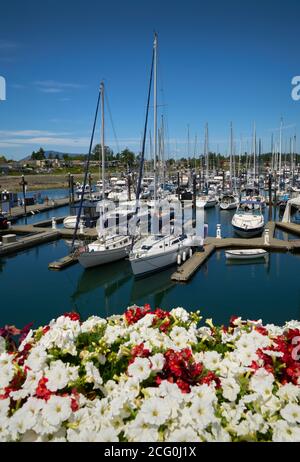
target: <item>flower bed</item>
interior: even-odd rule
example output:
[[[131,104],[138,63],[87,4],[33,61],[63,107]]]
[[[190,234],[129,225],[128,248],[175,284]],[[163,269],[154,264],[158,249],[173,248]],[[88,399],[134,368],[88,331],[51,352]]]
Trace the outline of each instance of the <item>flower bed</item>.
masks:
[[[244,321],[239,318],[232,318],[228,326],[215,327],[210,319],[201,328],[199,312],[189,313],[180,307],[168,312],[158,309],[152,312],[149,305],[129,307],[123,316],[112,316],[106,319],[94,316],[82,323],[77,313],[67,313],[34,331],[28,326],[22,331],[9,327],[0,330],[0,441],[142,441],[146,442],[165,441],[171,442],[222,441],[300,441],[300,365],[298,359],[297,343],[300,335],[300,322],[292,321],[281,327],[270,325],[263,326],[261,321]],[[18,347],[14,340],[16,335],[21,336]]]

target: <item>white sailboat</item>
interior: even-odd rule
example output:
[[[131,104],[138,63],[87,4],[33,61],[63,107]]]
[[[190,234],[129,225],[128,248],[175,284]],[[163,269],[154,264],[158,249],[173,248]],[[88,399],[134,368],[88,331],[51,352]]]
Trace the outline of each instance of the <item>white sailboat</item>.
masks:
[[[101,265],[125,258],[129,254],[131,243],[130,237],[116,234],[105,236],[103,226],[98,232],[103,234],[99,234],[98,239],[85,247],[83,247],[78,250],[78,262],[85,268],[87,268]],[[104,129],[104,84],[102,81],[101,86],[102,130],[101,142],[102,150],[102,197],[105,197],[105,170]],[[102,203],[103,209],[102,213],[105,211],[105,202],[103,199]]]
[[[242,237],[253,237],[261,234],[263,230],[264,226],[264,217],[262,213],[261,207],[259,202],[251,201],[242,201],[240,204],[238,209],[234,215],[232,219],[232,225],[236,234]]]
[[[175,264],[178,259],[178,254],[182,258],[186,257],[192,243],[190,238],[185,235],[177,236],[173,236],[153,235],[141,241],[134,246],[132,251],[129,256],[129,260],[131,264],[132,271],[135,276],[140,276],[163,270],[164,269]]]
[[[163,269],[176,263],[178,255],[183,256],[183,252],[189,252],[191,241],[186,235],[176,236],[168,234],[166,235],[155,234],[135,244],[130,252],[129,259],[134,276],[146,275]],[[154,215],[159,208],[157,200],[158,181],[157,180],[157,34],[155,34],[154,39],[154,112],[154,198],[153,202],[154,208]]]

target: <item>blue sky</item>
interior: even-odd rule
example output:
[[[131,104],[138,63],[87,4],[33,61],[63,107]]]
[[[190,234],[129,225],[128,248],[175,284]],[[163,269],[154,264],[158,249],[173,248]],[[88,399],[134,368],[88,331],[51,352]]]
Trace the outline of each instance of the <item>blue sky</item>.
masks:
[[[107,142],[115,151],[128,147],[138,152],[144,122],[146,98],[154,29],[159,33],[159,114],[164,114],[167,128],[166,142],[168,155],[179,156],[187,154],[187,126],[190,133],[190,155],[194,153],[194,139],[197,134],[197,154],[203,151],[204,125],[209,123],[210,149],[228,153],[229,124],[232,120],[237,147],[242,136],[244,149],[250,149],[252,125],[256,122],[258,135],[262,138],[264,147],[269,147],[271,132],[277,139],[281,115],[284,122],[284,146],[287,150],[289,137],[297,133],[299,151],[300,134],[299,127],[300,103],[291,99],[291,81],[293,76],[300,75],[300,59],[299,30],[300,2],[295,0],[209,1],[117,1],[106,2],[90,0],[59,1],[11,0],[0,6],[0,75],[6,78],[8,99],[0,102],[0,152],[18,160],[39,147],[67,152],[87,152],[100,80],[104,79],[117,138],[116,142],[108,114],[106,136]],[[96,138],[100,138],[99,125]]]

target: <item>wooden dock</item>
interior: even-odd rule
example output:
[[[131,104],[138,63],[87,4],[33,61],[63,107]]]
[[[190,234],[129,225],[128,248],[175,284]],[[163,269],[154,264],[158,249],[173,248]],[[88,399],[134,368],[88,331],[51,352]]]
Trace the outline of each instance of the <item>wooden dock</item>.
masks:
[[[215,246],[212,244],[205,244],[203,252],[195,252],[182,266],[178,267],[177,271],[171,275],[171,280],[179,282],[187,282],[193,275],[197,270],[209,257],[215,250]]]
[[[67,206],[69,205],[69,198],[63,198],[61,199],[49,200],[47,203],[30,205],[31,206],[26,206],[26,213],[25,215],[24,207],[20,206],[15,207],[11,208],[9,215],[7,217],[8,221],[14,222],[15,221],[26,216],[30,216],[39,213],[56,209],[57,208]],[[76,198],[75,203],[79,201]]]
[[[269,230],[269,243],[266,243],[264,234],[262,237],[248,239],[238,238],[225,238],[207,237],[204,242],[204,252],[196,252],[171,275],[171,280],[178,282],[187,282],[210,256],[216,250],[240,248],[244,249],[259,248],[271,251],[284,252],[300,252],[300,241],[291,241],[274,238],[274,235],[276,227],[283,229],[288,232],[298,235],[300,235],[300,225],[292,223],[272,222],[268,222],[264,228]]]
[[[41,232],[27,236],[17,240],[16,242],[9,243],[4,245],[0,245],[0,257],[8,255],[22,251],[35,246],[49,242],[55,240],[59,239],[59,234],[56,230],[52,230],[48,231],[43,230],[43,232]]]
[[[71,254],[51,263],[49,263],[48,268],[52,270],[61,270],[66,268],[76,263],[77,263],[78,259],[77,256],[71,255]]]

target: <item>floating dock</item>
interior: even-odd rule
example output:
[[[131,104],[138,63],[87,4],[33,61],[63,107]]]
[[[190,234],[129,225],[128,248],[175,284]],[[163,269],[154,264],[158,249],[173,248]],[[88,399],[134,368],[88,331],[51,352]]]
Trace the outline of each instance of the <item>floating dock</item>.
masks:
[[[0,257],[15,253],[19,251],[27,250],[25,249],[32,247],[52,241],[59,239],[59,233],[55,230],[48,231],[42,230],[44,231],[28,236],[26,236],[14,242],[9,243],[0,245]]]
[[[61,270],[74,264],[77,263],[78,259],[76,256],[72,255],[68,255],[58,260],[51,263],[49,263],[48,268],[52,270]]]
[[[69,198],[63,198],[61,199],[49,200],[47,203],[30,205],[26,205],[26,214],[23,206],[19,206],[11,208],[9,215],[7,217],[8,221],[14,222],[15,221],[26,216],[30,216],[39,213],[47,211],[53,210],[60,207],[68,206],[70,205]],[[75,203],[79,201],[77,198],[74,202]]]
[[[212,244],[208,244],[204,246],[204,252],[195,252],[183,265],[178,267],[177,271],[171,275],[171,280],[179,282],[187,282],[193,275],[198,269],[207,259],[215,250],[215,246]]]
[[[265,234],[261,237],[248,239],[238,238],[223,238],[207,237],[204,242],[204,252],[196,252],[171,275],[171,280],[178,282],[188,282],[194,274],[211,255],[215,250],[241,248],[245,249],[260,248],[271,251],[281,251],[300,252],[300,241],[295,240],[293,241],[283,240],[274,238],[274,235],[276,227],[283,229],[287,232],[289,232],[300,236],[300,225],[294,223],[268,222],[264,228],[269,230],[269,242],[266,241]]]

